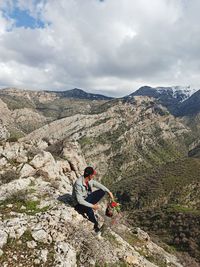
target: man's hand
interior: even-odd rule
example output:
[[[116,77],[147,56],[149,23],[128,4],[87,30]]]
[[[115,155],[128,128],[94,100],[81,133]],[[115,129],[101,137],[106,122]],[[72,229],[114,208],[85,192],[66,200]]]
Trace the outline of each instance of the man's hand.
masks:
[[[110,199],[111,198],[114,202],[114,197],[112,193],[113,192],[109,192]]]
[[[95,210],[101,209],[100,208],[100,206],[98,204],[94,204],[92,208]]]

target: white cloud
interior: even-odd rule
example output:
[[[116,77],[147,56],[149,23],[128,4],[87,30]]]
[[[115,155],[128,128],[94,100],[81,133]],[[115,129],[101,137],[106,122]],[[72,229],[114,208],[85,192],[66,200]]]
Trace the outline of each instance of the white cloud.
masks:
[[[2,34],[3,35],[9,31],[10,29],[11,31],[14,21],[12,20],[10,20],[4,16],[3,12],[0,9],[0,38],[2,38]]]
[[[199,25],[200,21],[198,11],[200,7],[200,2],[196,0],[187,1],[183,0],[106,0],[102,2],[95,0],[26,0],[10,1],[0,1],[0,8],[12,8],[14,3],[21,9],[29,12],[32,17],[42,20],[47,27],[38,29],[14,28],[13,23],[0,12],[0,60],[2,68],[0,68],[0,86],[6,86],[13,85],[31,88],[60,89],[70,89],[74,87],[86,88],[95,91],[118,95],[124,95],[145,84],[155,85],[193,84],[200,87],[199,71],[200,59],[199,55],[200,31]],[[12,25],[12,30],[8,32],[8,28]]]

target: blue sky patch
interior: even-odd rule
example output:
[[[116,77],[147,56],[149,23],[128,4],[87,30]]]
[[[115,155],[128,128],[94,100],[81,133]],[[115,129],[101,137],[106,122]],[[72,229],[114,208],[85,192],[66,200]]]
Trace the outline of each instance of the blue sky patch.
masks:
[[[35,29],[36,28],[43,28],[45,27],[44,23],[40,20],[38,20],[31,16],[27,10],[22,10],[16,7],[11,13],[7,14],[7,16],[15,20],[16,22],[16,27],[22,27]]]

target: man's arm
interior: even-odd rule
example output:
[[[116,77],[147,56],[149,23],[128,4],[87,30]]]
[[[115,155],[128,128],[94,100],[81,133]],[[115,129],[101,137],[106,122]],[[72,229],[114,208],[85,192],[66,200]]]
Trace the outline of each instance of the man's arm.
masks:
[[[112,192],[106,187],[100,183],[94,180],[91,182],[93,182],[93,186],[97,188],[101,189],[109,194],[110,198],[113,199],[114,199]]]

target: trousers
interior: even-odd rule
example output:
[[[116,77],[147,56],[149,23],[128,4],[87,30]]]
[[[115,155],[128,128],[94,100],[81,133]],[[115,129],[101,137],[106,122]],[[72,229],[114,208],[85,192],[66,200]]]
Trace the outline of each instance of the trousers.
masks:
[[[98,221],[97,221],[92,208],[79,204],[78,203],[75,207],[75,210],[79,213],[83,215],[86,214],[90,222],[94,223],[94,227],[97,227],[98,225]],[[105,194],[105,192],[101,189],[100,189],[93,192],[86,197],[85,200],[86,201],[92,204],[95,204],[101,200]]]

